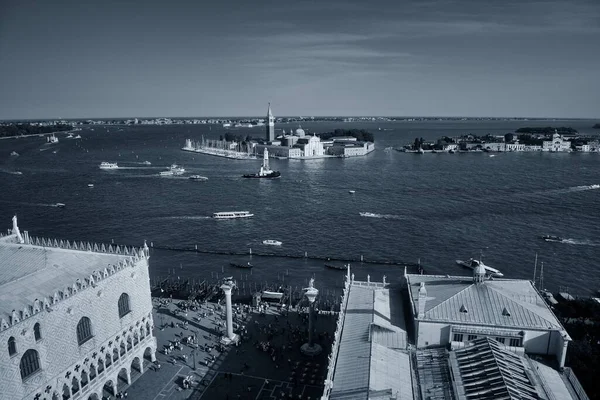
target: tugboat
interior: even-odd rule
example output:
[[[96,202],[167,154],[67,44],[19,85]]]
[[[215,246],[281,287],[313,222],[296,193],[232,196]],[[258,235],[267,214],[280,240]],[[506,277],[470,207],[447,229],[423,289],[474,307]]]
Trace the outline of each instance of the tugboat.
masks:
[[[268,151],[265,147],[264,151],[263,164],[257,174],[247,174],[242,176],[245,178],[277,178],[281,175],[279,171],[274,171],[269,168],[269,158]]]

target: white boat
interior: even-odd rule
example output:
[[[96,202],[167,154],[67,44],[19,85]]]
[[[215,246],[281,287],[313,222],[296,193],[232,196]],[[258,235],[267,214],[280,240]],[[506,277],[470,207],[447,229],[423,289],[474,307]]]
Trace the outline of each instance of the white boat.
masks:
[[[68,139],[72,138],[73,138],[73,137],[72,133],[69,133],[66,138],[70,138]]]
[[[160,172],[159,175],[162,176],[180,176],[184,174],[185,173],[185,169],[175,164],[172,164],[167,171]]]
[[[265,245],[268,245],[281,246],[283,242],[271,239],[266,239],[265,241],[264,239],[262,243]]]
[[[174,176],[173,171],[169,170],[165,171],[162,171],[158,174],[161,176]]]
[[[149,161],[145,161],[141,163],[144,165],[151,165],[151,162]]]
[[[375,213],[367,212],[359,212],[360,216],[367,217],[379,217],[380,215]]]
[[[276,292],[264,290],[262,293],[261,297],[264,299],[273,299],[280,300],[283,296],[284,294],[280,292]]]
[[[242,218],[246,218],[254,216],[254,214],[253,214],[248,211],[234,211],[230,212],[217,212],[213,214],[213,218],[218,219],[231,219]]]
[[[77,136],[73,137],[73,139],[81,139],[81,136],[79,135],[75,135]]]
[[[54,207],[55,205],[55,207],[64,208],[65,206],[65,204],[63,203],[55,203]]]
[[[13,151],[9,154],[12,156],[19,156],[19,154],[15,151]]]
[[[118,169],[118,167],[117,163],[102,162],[99,167],[101,169],[108,169],[106,170],[114,169]]]
[[[89,189],[90,188],[93,188],[94,186],[94,184],[88,184]]]
[[[472,258],[467,261],[457,260],[456,261],[457,264],[465,267],[473,269],[473,270],[481,264],[484,268],[489,276],[498,277],[503,277],[504,275],[497,269],[490,267],[486,265],[482,262],[478,260]]]
[[[59,142],[58,138],[53,134],[52,135],[47,137],[47,143],[51,143],[54,144]]]
[[[208,180],[208,178],[203,176],[197,175],[192,175],[188,178],[191,180],[195,180],[204,181]]]
[[[354,194],[355,192],[355,190],[349,190],[350,195],[351,194]]]

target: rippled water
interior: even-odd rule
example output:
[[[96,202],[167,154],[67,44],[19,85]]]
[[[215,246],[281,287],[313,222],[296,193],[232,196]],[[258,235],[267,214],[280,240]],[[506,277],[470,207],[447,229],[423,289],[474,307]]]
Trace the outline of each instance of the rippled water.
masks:
[[[21,229],[33,235],[102,242],[143,243],[144,238],[153,244],[195,246],[205,249],[315,255],[415,262],[420,259],[430,273],[449,274],[471,273],[456,265],[454,260],[482,256],[485,262],[514,278],[532,278],[535,252],[544,263],[545,285],[553,290],[567,285],[574,294],[586,294],[599,289],[600,191],[590,185],[600,184],[600,154],[505,153],[491,157],[487,154],[406,154],[382,149],[411,142],[415,137],[434,138],[442,135],[504,133],[523,125],[570,126],[584,132],[591,132],[592,121],[370,123],[342,124],[346,127],[368,128],[375,133],[377,150],[368,157],[303,161],[295,160],[271,160],[271,166],[283,173],[280,180],[246,180],[240,175],[258,170],[260,161],[232,160],[181,151],[185,138],[216,137],[225,131],[220,127],[196,126],[159,126],[83,129],[81,141],[59,136],[60,143],[48,146],[42,138],[0,140],[0,220],[10,229],[10,217],[17,212]],[[239,277],[247,272],[228,268],[229,261],[249,261],[247,256],[217,256],[154,250],[150,265],[153,276],[165,275],[173,268],[180,277],[210,278],[218,273]],[[302,285],[312,275],[325,286],[341,283],[340,271],[324,270],[322,260],[253,257],[252,280],[285,280]],[[358,278],[396,278],[403,272],[399,267],[365,264],[353,266]],[[207,182],[190,181],[184,177],[158,177],[158,172],[175,162],[184,166],[188,173],[209,177]],[[253,219],[221,221],[209,218],[215,211],[247,210],[256,214]],[[302,125],[305,130],[326,131],[340,125],[316,123]],[[101,161],[119,162],[119,171],[103,171],[97,167]],[[544,242],[539,236],[547,234],[564,237],[564,242]],[[264,238],[283,241],[282,247],[262,245]],[[256,128],[238,130],[243,134],[263,134]],[[58,202],[68,205],[63,209],[52,206]],[[8,156],[14,149],[20,157]],[[151,166],[141,164],[146,160],[153,162]]]

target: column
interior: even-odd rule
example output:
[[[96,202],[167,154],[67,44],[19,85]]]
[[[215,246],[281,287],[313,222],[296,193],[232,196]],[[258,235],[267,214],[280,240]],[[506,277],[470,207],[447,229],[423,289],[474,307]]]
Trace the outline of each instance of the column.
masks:
[[[311,348],[313,347],[313,332],[314,328],[313,328],[314,308],[314,303],[315,299],[313,297],[312,300],[309,296],[309,341],[308,343]]]
[[[314,316],[313,314],[314,304],[317,296],[319,292],[314,286],[314,279],[310,279],[309,287],[304,289],[307,298],[309,302],[309,341],[301,346],[302,353],[308,356],[314,356],[320,354],[322,350],[322,348],[319,344],[315,344],[313,338],[313,320]]]
[[[227,333],[227,337],[231,339],[233,338],[233,333],[232,310],[232,304],[231,299],[232,287],[225,285],[223,285],[223,289],[225,293],[226,305],[226,319]]]

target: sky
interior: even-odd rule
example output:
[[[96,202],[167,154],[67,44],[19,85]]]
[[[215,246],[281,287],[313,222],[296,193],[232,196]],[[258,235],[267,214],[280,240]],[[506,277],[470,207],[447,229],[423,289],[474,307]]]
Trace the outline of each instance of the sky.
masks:
[[[228,0],[214,1],[56,0],[50,1],[0,0],[0,119],[221,116],[264,116],[270,101],[275,116],[316,116],[327,115],[600,118],[600,0],[328,0]]]

